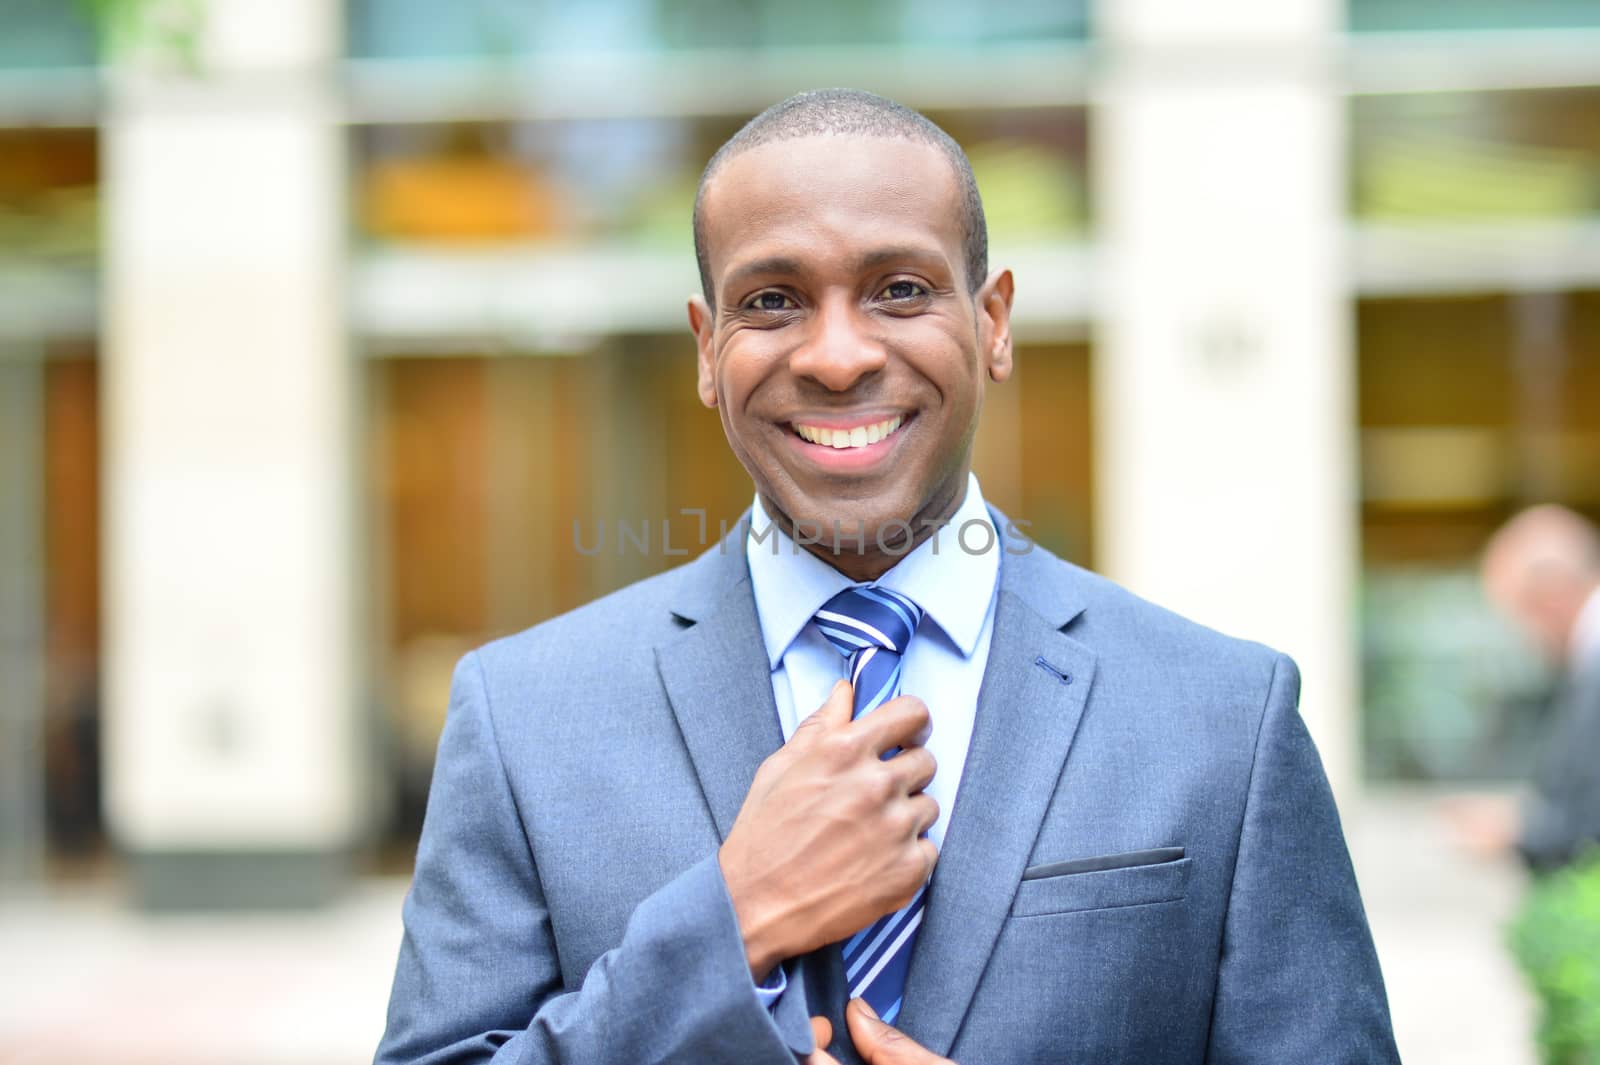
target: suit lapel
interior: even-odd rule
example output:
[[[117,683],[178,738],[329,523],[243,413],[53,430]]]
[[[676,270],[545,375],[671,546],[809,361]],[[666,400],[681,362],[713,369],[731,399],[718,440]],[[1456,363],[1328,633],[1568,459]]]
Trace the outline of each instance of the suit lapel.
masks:
[[[780,747],[783,741],[772,689],[771,676],[752,596],[744,554],[744,524],[741,520],[726,540],[697,559],[683,584],[684,592],[672,611],[691,626],[656,648],[656,665],[720,838],[726,838],[761,762]]]
[[[937,1054],[946,1055],[954,1041],[1000,933],[1083,712],[1094,673],[1095,655],[1060,630],[1079,612],[1068,577],[1069,568],[1037,548],[1030,555],[1003,556],[1001,585],[972,737],[944,843],[928,893],[924,919],[912,960],[898,1026]]]

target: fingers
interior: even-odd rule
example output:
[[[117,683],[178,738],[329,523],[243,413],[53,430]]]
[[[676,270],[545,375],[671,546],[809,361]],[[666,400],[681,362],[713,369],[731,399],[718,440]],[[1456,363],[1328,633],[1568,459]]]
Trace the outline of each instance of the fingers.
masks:
[[[927,723],[912,736],[912,744],[918,746],[926,746],[930,740],[932,727],[931,710],[928,714]],[[921,702],[916,696],[903,695],[896,698],[911,699]]]
[[[880,1020],[864,999],[857,998],[850,1001],[845,1012],[850,1036],[857,1050],[869,1065],[952,1065],[948,1060],[932,1053],[901,1032]]]
[[[903,696],[889,701],[856,721],[854,726],[875,753],[881,754],[897,747],[921,746],[931,734],[931,717],[925,704],[916,696]]]
[[[919,793],[906,800],[913,814],[915,834],[920,837],[930,829],[937,821],[939,814],[939,807],[937,801],[924,793]]]
[[[897,748],[925,746],[931,735],[931,715],[923,701],[915,696],[900,696],[887,702],[854,723],[864,741],[879,755]],[[799,723],[795,738],[810,737],[814,731],[827,731],[852,725],[853,691],[847,680],[838,680],[822,705]]]
[[[814,1016],[809,1019],[817,1049],[805,1059],[804,1065],[839,1065],[838,1061],[824,1049],[832,1042],[832,1024],[826,1017]]]
[[[885,763],[904,789],[906,794],[913,795],[923,791],[934,778],[937,768],[937,763],[933,755],[924,747],[917,746],[905,748]]]

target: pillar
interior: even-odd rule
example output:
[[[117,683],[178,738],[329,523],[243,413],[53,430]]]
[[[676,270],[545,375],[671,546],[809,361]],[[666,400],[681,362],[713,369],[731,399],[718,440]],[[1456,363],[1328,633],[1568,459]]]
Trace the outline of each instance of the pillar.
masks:
[[[1302,710],[1339,793],[1357,777],[1358,712],[1353,607],[1357,567],[1356,427],[1348,302],[1340,245],[1344,216],[1344,104],[1334,67],[1343,7],[1334,0],[1104,0],[1098,12],[1106,80],[1092,121],[1102,289],[1095,347],[1097,543],[1103,569],[1138,592],[1223,631],[1268,643],[1296,657],[1303,674]]]
[[[338,57],[340,5],[329,0],[208,0],[195,40],[191,72],[143,52],[123,56],[113,78],[103,138],[105,174],[104,466],[107,817],[115,841],[129,858],[138,898],[153,907],[302,904],[335,892],[364,821],[363,745],[354,695],[352,531],[352,377],[345,338],[343,270],[343,138],[332,68]]]

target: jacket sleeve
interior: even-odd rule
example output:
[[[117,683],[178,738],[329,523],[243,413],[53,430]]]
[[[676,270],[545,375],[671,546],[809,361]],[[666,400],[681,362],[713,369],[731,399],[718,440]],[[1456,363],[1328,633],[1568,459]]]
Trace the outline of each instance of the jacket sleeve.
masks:
[[[1207,1059],[1208,1065],[1346,1065],[1398,1062],[1382,977],[1331,792],[1318,754],[1297,710],[1299,675],[1294,663],[1281,655],[1275,666],[1258,735],[1223,934]]]
[[[1595,663],[1572,681],[1556,708],[1553,724],[1523,815],[1517,850],[1534,871],[1548,872],[1571,862],[1589,848],[1600,847],[1600,773],[1595,767],[1600,755],[1600,663]]]
[[[413,882],[403,908],[403,937],[377,1065],[464,1065],[469,1062],[568,1063],[631,1065],[676,1061],[754,1065],[794,1065],[797,1051],[810,1052],[811,1036],[800,989],[792,987],[772,1015],[755,996],[736,919],[714,852],[648,896],[632,913],[620,943],[597,959],[575,989],[564,988],[556,942],[533,854],[512,797],[490,715],[481,664],[474,652],[458,665],[434,771]]]

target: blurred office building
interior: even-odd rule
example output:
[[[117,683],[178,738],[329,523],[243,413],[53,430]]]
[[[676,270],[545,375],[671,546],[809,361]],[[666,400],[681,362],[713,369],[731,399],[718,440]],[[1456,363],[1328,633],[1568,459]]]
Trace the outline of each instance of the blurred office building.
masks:
[[[967,148],[987,203],[992,262],[1015,270],[1018,374],[988,395],[977,460],[986,495],[1048,547],[1218,628],[1283,647],[1302,663],[1305,713],[1343,801],[1406,788],[1515,780],[1529,762],[1546,675],[1486,608],[1472,575],[1487,533],[1523,503],[1548,499],[1600,516],[1600,7],[1580,0],[1321,0],[783,3],[760,0],[0,0],[0,866],[11,886],[114,879],[149,908],[319,903],[367,872],[408,872],[454,661],[463,651],[683,560],[748,505],[752,488],[696,394],[683,299],[698,287],[688,213],[705,159],[751,115],[795,90],[838,84],[870,89],[927,112]]]
[[[704,159],[751,114],[796,89],[836,84],[866,87],[927,111],[967,147],[987,202],[994,261],[1016,270],[1019,376],[990,394],[978,456],[986,493],[1050,547],[1214,625],[1286,647],[1306,668],[1306,709],[1337,782],[1507,779],[1525,763],[1541,675],[1485,611],[1470,574],[1484,535],[1519,503],[1548,498],[1593,511],[1600,500],[1600,21],[1585,3],[1236,3],[1189,10],[1159,3],[893,4],[541,0],[68,3],[6,0],[0,13],[0,367],[3,376],[4,848],[9,868],[36,877],[131,867],[152,903],[174,895],[274,880],[334,887],[350,868],[405,866],[458,653],[673,563],[663,544],[698,547],[745,506],[751,489],[695,395],[682,299],[697,286],[687,215]]]

